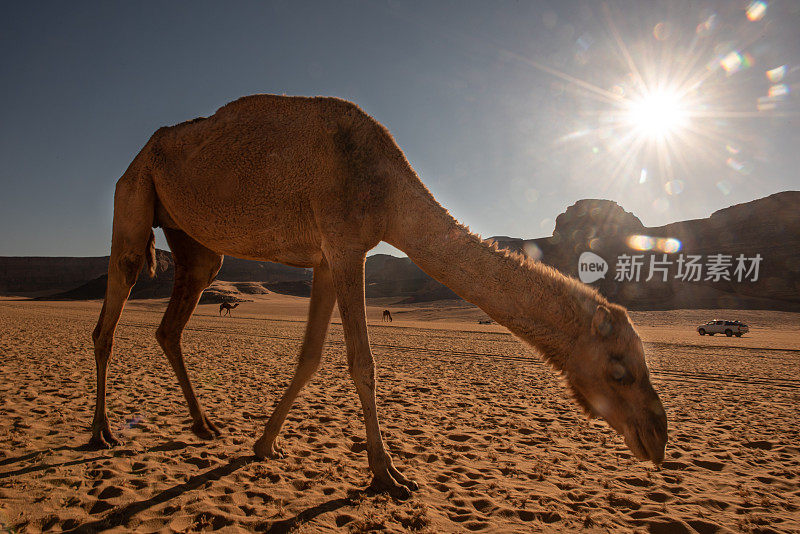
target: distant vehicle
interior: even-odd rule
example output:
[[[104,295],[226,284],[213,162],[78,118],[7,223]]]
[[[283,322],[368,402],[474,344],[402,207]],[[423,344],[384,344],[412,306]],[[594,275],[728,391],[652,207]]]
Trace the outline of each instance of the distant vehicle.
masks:
[[[715,334],[724,334],[729,337],[733,336],[740,337],[749,331],[749,326],[737,320],[736,321],[714,320],[696,328],[698,332],[701,336],[708,335],[712,336]]]

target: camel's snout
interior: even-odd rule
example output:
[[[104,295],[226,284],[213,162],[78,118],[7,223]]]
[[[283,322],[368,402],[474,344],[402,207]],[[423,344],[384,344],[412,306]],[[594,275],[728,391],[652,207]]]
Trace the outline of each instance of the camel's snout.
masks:
[[[623,433],[626,444],[638,459],[652,461],[655,465],[659,465],[664,461],[665,449],[668,439],[666,413],[657,395],[653,392],[651,400],[646,405],[643,413],[638,417],[632,418],[626,426]]]
[[[652,438],[649,443],[645,442],[649,455],[649,459],[656,465],[660,465],[664,459],[666,445],[668,440],[667,425],[667,420],[665,412],[659,402],[659,409],[651,413],[650,425]]]
[[[660,465],[663,461],[665,452],[665,448],[668,440],[668,429],[666,412],[657,394],[653,390],[653,397],[650,403],[649,409],[651,434],[653,436],[652,445],[647,449],[650,454],[650,459],[656,465]]]

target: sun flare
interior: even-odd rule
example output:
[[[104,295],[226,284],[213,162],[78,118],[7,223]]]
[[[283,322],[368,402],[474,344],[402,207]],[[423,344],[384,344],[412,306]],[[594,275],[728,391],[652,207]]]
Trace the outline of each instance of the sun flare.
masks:
[[[676,133],[687,125],[688,119],[686,105],[676,91],[661,90],[648,93],[630,102],[627,117],[629,123],[645,137],[651,139],[660,139]]]

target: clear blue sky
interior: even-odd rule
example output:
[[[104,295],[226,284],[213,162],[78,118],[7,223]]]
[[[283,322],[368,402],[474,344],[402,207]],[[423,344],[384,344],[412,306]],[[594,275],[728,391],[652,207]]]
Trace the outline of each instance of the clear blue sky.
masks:
[[[384,1],[302,2],[16,2],[5,5],[0,28],[0,100],[4,106],[0,128],[0,255],[105,255],[109,251],[113,185],[156,128],[213,113],[220,105],[252,92],[339,96],[354,101],[388,127],[425,183],[453,214],[479,234],[530,238],[551,235],[555,217],[578,198],[611,198],[652,226],[709,215],[713,210],[800,186],[800,135],[798,128],[800,81],[800,2],[776,1],[748,7],[748,1],[609,1],[606,9],[600,2],[575,0],[472,2],[424,2]],[[626,105],[660,86],[671,95],[679,86],[682,117],[661,140],[629,116]]]

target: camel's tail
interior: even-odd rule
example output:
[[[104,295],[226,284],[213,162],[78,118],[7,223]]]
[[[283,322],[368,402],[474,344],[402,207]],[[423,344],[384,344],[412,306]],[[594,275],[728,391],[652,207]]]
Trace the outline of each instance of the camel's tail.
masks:
[[[155,277],[156,271],[156,260],[155,237],[154,233],[151,227],[151,229],[146,250],[146,254],[147,270],[148,274],[151,278]]]

